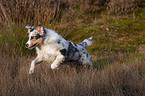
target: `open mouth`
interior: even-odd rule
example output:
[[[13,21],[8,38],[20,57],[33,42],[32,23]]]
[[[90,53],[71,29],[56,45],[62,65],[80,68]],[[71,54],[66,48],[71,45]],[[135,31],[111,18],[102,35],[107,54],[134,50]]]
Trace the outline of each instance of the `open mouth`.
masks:
[[[37,43],[36,43],[32,46],[27,48],[31,50],[32,49],[36,47]]]
[[[43,40],[44,39],[40,38],[36,40],[29,41],[29,43],[26,43],[25,47],[31,50],[32,49],[36,47],[37,45],[41,45]]]

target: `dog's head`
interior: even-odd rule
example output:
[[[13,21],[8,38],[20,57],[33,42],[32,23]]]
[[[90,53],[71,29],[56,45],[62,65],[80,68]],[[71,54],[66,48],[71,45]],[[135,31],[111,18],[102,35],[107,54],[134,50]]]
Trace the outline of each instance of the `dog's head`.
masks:
[[[25,45],[26,48],[31,49],[35,48],[35,47],[40,45],[43,44],[43,40],[45,35],[45,30],[44,26],[40,24],[41,25],[37,25],[36,28],[33,26],[26,25],[28,26],[24,27],[28,29],[29,37],[29,38],[26,44]]]

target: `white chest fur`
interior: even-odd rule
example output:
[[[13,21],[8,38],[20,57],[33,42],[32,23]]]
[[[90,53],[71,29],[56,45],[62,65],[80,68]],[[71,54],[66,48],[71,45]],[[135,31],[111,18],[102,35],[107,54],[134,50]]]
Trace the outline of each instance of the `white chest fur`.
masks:
[[[38,57],[45,61],[49,62],[52,61],[50,62],[54,61],[54,60],[58,54],[60,54],[59,50],[56,48],[51,44],[48,44],[44,46],[41,46],[41,48],[36,47]]]

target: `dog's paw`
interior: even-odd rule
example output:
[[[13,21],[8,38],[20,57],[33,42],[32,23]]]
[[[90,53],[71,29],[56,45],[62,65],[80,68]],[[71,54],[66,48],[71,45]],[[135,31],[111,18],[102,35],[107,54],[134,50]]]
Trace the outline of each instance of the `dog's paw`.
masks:
[[[30,69],[29,74],[33,74],[34,72],[34,70],[31,70]]]
[[[58,67],[58,65],[52,64],[51,67],[51,69],[57,69]]]

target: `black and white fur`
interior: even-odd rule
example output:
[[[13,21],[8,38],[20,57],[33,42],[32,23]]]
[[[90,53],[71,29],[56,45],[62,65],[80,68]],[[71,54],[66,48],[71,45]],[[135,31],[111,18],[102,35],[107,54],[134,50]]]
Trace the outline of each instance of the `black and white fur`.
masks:
[[[29,72],[29,74],[35,73],[34,72],[35,65],[43,61],[49,62],[52,61],[53,63],[51,65],[51,69],[55,69],[59,68],[59,67],[63,61],[67,61],[68,62],[73,61],[77,61],[83,65],[89,65],[92,69],[93,67],[92,61],[91,59],[91,55],[86,51],[86,47],[89,47],[92,43],[92,37],[89,38],[84,40],[84,41],[78,44],[74,44],[73,42],[69,41],[66,40],[59,35],[54,31],[49,29],[44,28],[44,26],[40,24],[41,25],[35,26],[37,27],[27,25],[26,27],[28,30],[29,35],[29,39],[26,44],[26,48],[31,49],[36,48],[37,53],[37,57],[32,61],[31,66]]]

